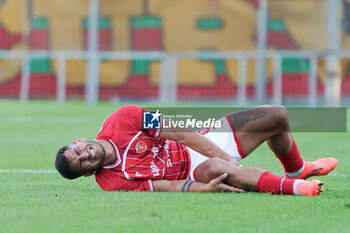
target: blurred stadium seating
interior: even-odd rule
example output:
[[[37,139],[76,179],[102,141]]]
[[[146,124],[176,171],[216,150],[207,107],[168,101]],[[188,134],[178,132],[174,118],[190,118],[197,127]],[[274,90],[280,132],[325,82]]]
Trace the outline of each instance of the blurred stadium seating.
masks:
[[[193,0],[189,1],[153,0],[146,1],[100,0],[100,17],[98,23],[99,51],[159,51],[167,53],[195,51],[256,51],[257,8],[260,0]],[[88,13],[89,1],[85,0],[66,1],[40,0],[27,1],[17,0],[5,0],[0,7],[0,51],[85,51],[89,41],[89,24]],[[269,49],[297,51],[304,50],[326,50],[326,0],[314,0],[304,1],[290,0],[288,1],[270,1],[269,6],[267,28],[267,41]],[[238,78],[238,60],[232,59],[198,59],[188,58],[179,58],[177,65],[177,99],[233,99],[237,98]],[[144,59],[114,60],[101,58],[100,73],[99,99],[123,98],[128,99],[157,99],[159,91],[161,60]],[[58,67],[56,59],[46,56],[39,58],[31,58],[30,66],[29,98],[57,98],[57,85]],[[308,93],[310,65],[308,60],[303,58],[283,58],[282,63],[282,99],[306,98]],[[0,98],[19,98],[20,93],[23,64],[21,59],[10,59],[2,58],[0,62]],[[71,59],[68,55],[66,63],[66,98],[83,98],[85,90],[86,59]],[[344,1],[343,10],[342,49],[350,49],[350,10],[349,1]],[[249,99],[255,96],[255,60],[250,59],[248,63],[246,94]],[[342,59],[342,96],[350,98],[350,87],[349,60]],[[325,70],[325,62],[320,59],[318,63],[317,88],[317,95],[322,96],[324,92]],[[273,94],[273,61],[268,61],[267,66],[266,93],[270,99]]]

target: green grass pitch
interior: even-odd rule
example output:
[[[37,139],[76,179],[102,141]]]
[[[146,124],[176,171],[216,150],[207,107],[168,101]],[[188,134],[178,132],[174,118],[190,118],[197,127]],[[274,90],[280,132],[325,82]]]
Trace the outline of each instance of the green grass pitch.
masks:
[[[125,192],[102,192],[92,177],[71,181],[61,178],[58,173],[29,173],[33,171],[44,170],[53,170],[55,154],[60,147],[79,137],[94,139],[105,117],[119,107],[110,103],[101,103],[95,106],[90,106],[77,102],[69,102],[63,105],[48,101],[34,101],[23,104],[16,101],[0,101],[0,232],[153,232],[202,232],[350,232],[350,135],[349,131],[350,119],[348,110],[348,127],[346,133],[295,133],[294,137],[304,159],[311,161],[323,156],[333,156],[338,159],[339,165],[329,176],[321,177],[326,190],[320,197],[275,196],[267,194],[249,193],[245,194],[225,193],[159,193]],[[245,166],[257,166],[268,170],[282,176],[282,167],[279,162],[269,150],[266,145],[262,146],[241,163]]]

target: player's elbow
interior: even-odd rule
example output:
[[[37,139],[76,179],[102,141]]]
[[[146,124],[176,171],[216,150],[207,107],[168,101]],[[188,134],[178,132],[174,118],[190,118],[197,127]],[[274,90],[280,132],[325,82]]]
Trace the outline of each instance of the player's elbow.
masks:
[[[178,142],[182,144],[185,144],[185,146],[188,141],[188,139],[184,133],[174,133],[174,141]]]

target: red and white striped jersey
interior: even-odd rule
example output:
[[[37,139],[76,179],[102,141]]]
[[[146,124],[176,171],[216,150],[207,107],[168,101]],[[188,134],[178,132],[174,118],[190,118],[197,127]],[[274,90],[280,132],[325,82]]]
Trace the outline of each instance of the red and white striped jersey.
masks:
[[[152,180],[158,180],[162,179],[169,180],[179,180],[187,178],[190,170],[190,154],[185,146],[176,142],[159,138],[160,129],[143,129],[143,112],[148,111],[138,106],[127,105],[113,113],[106,118],[96,139],[109,141],[114,146],[116,157],[116,162],[97,171],[95,177],[96,181],[103,190],[108,191],[116,190],[153,191],[153,187]]]

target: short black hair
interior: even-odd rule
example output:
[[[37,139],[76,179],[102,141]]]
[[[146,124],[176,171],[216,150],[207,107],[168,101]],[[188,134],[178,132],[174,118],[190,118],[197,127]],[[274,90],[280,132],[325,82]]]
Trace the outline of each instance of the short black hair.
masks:
[[[71,180],[74,179],[75,179],[81,176],[81,174],[79,174],[72,172],[71,168],[70,168],[68,159],[67,158],[64,154],[65,152],[68,148],[68,146],[65,146],[59,150],[56,156],[55,166],[56,168],[63,177]]]

